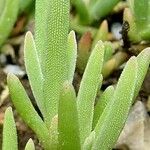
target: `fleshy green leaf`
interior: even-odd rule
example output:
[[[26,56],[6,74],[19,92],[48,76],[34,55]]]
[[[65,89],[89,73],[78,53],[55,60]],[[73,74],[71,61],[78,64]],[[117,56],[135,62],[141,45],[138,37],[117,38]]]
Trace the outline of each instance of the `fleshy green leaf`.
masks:
[[[111,57],[113,53],[113,48],[111,42],[106,42],[108,41],[104,42],[105,50],[104,61],[107,62]]]
[[[117,52],[114,56],[113,54],[112,58],[105,63],[104,64],[102,71],[102,74],[104,78],[106,78],[116,69],[128,60],[128,54],[122,51]]]
[[[82,0],[73,0],[71,1],[72,3],[75,7],[77,11],[79,16],[79,20],[81,24],[86,24],[90,23],[90,17],[87,6],[86,5],[84,1]]]
[[[25,150],[35,150],[35,148],[34,143],[32,139],[29,139],[25,147]]]
[[[20,13],[21,13],[25,11],[27,11],[25,10],[29,8],[28,7],[32,5],[35,1],[36,0],[20,0],[20,7],[19,5],[20,9],[19,7]]]
[[[45,19],[47,19],[46,25],[45,27],[47,32],[45,36],[47,37],[46,43],[44,46],[46,47],[46,51],[42,52],[43,54],[41,58],[41,60],[43,63],[43,70],[42,70],[44,81],[43,88],[45,108],[46,112],[46,116],[45,121],[48,127],[50,126],[51,119],[56,115],[58,111],[58,107],[59,95],[61,87],[64,81],[65,81],[67,77],[68,69],[66,72],[66,68],[68,68],[67,63],[67,41],[69,25],[69,0],[58,0],[52,1],[48,1],[48,7],[46,7],[48,11],[47,10],[47,15]]]
[[[92,131],[88,137],[86,138],[82,148],[82,150],[91,150],[93,144],[95,139],[95,131]]]
[[[143,30],[143,28],[147,25],[148,13],[148,6],[149,0],[142,0],[140,3],[138,0],[134,0],[134,14],[135,20],[137,27],[139,30]]]
[[[12,99],[13,103],[21,117],[26,123],[37,135],[37,136],[42,143],[46,150],[47,150],[49,146],[50,148],[49,143],[49,138],[50,138],[48,130],[46,127],[46,126],[38,114],[35,110],[23,87],[19,80],[15,75],[9,74],[7,80],[8,85],[10,94]]]
[[[142,85],[143,81],[145,77],[150,64],[150,48],[148,48],[144,49],[137,57],[138,67],[137,79],[135,91],[135,99],[136,97],[137,96],[140,89]]]
[[[134,20],[134,17],[130,9],[128,8],[126,8],[124,9],[123,20],[128,22],[129,24],[130,29],[128,33],[128,34],[130,41],[134,42],[138,42],[141,41],[141,38],[139,33],[138,32],[136,24]]]
[[[91,15],[93,19],[98,19],[104,17],[106,14],[107,16],[110,11],[111,13],[111,11],[114,7],[120,0],[98,0],[93,4],[95,5],[92,5],[90,12]]]
[[[58,139],[58,133],[59,135],[58,130],[58,115],[55,115],[52,119],[49,131],[50,135],[51,140],[50,138],[51,149],[53,150],[57,150],[58,148],[58,144],[59,146],[58,142],[59,144]]]
[[[114,145],[123,127],[129,112],[133,100],[134,94],[137,78],[138,67],[137,60],[135,57],[132,57],[127,63],[123,71],[119,80],[113,96],[111,100],[106,107],[103,112],[96,126],[94,131],[96,132],[96,139],[93,145],[92,150],[96,150],[103,149],[101,150],[111,149]]]
[[[94,5],[98,0],[90,0],[90,5]]]
[[[5,112],[4,120],[3,129],[3,137],[2,150],[9,150],[11,147],[11,150],[18,150],[17,134],[16,127],[12,111],[12,108],[10,107],[9,106]]]
[[[5,3],[3,11],[0,16],[0,46],[1,46],[9,35],[14,25],[17,18],[19,7],[19,0],[6,0]]]
[[[143,40],[149,41],[150,39],[150,27],[149,29],[150,25],[149,24],[149,26],[145,28],[145,30],[143,29],[140,33],[141,36]]]
[[[3,11],[5,3],[5,0],[1,0],[0,3],[0,16]]]
[[[78,123],[78,116],[76,102],[76,97],[75,92],[73,87],[69,82],[65,82],[63,87],[63,91],[61,92],[59,104],[58,117],[58,123],[59,139],[59,143],[62,150],[70,150],[68,149],[76,150],[80,150],[80,137]]]
[[[134,13],[134,0],[127,0],[127,1],[132,13]]]
[[[37,54],[38,54],[40,61],[40,63],[43,67],[43,59],[45,58],[42,58],[43,53],[46,52],[47,36],[47,27],[46,29],[47,24],[48,6],[48,1],[50,0],[36,0],[35,11],[35,41],[37,50]]]
[[[75,70],[76,63],[77,53],[77,46],[76,39],[74,31],[71,31],[68,36],[68,59],[67,64],[69,65],[68,72],[68,78],[67,80],[71,83],[72,83]]]
[[[78,95],[77,100],[77,104],[79,116],[80,135],[81,139],[81,143],[82,145],[85,139],[90,133],[92,129],[92,122],[93,118],[94,104],[98,88],[100,85],[102,81],[102,76],[100,76],[102,67],[103,66],[104,50],[104,46],[102,42],[100,41],[99,41],[93,50],[90,57],[88,62],[84,73],[82,79],[80,86]]]
[[[108,36],[108,23],[105,19],[101,24],[93,40],[92,46],[94,49],[94,47],[99,40],[106,41]]]
[[[100,117],[103,112],[103,111],[107,105],[110,101],[114,93],[114,89],[113,86],[109,86],[103,93],[100,97],[100,98],[97,103],[94,110],[93,126],[94,129]]]
[[[45,118],[45,110],[44,101],[43,96],[44,98],[42,91],[43,93],[42,86],[43,82],[43,78],[42,71],[39,59],[36,48],[33,37],[31,32],[28,32],[25,37],[24,52],[24,56],[26,69],[29,80],[32,90],[33,93],[36,101],[41,111]]]
[[[150,1],[148,4],[148,11],[147,15],[148,19],[147,17],[147,23],[149,27],[150,25],[150,14],[149,16],[150,12]]]

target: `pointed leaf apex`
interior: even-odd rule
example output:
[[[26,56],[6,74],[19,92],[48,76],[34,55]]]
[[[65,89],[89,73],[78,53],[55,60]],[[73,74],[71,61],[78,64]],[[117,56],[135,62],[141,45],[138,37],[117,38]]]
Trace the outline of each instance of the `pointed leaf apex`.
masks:
[[[35,150],[35,148],[33,140],[30,138],[27,143],[25,149],[26,150]]]
[[[27,143],[30,145],[32,145],[30,144],[34,145],[32,138],[30,138]]]
[[[132,56],[127,63],[128,65],[129,63],[132,67],[136,67],[133,69],[137,69],[138,64],[137,59],[135,56]]]
[[[107,88],[110,89],[114,90],[114,87],[112,85]]]
[[[25,45],[28,41],[29,43],[32,39],[33,42],[34,38],[33,40],[33,34],[29,31],[28,31],[25,36]]]
[[[108,31],[108,24],[107,20],[105,20],[101,23],[100,28],[105,29],[105,31],[109,32]]]
[[[72,32],[71,30],[68,36],[68,40],[73,41],[74,41],[74,45],[76,49],[77,48],[76,37],[75,33],[72,29]]]
[[[65,81],[63,84],[63,92],[66,93],[71,92],[69,91],[74,91],[74,89],[72,85],[69,81]]]
[[[150,57],[150,47],[146,48],[138,55],[144,55],[142,54],[146,55],[149,55]]]
[[[12,113],[12,107],[9,106],[6,110],[5,113]]]
[[[98,49],[96,50],[104,53],[105,48],[104,44],[101,40],[96,43],[98,44],[96,44],[94,49]]]
[[[28,31],[25,36],[25,38],[28,38],[33,37],[33,33],[32,35],[31,31]]]
[[[7,76],[7,81],[8,83],[12,81],[17,79],[18,80],[17,76],[12,73],[8,73]]]
[[[75,36],[75,31],[73,30],[71,30],[69,34],[71,36]]]

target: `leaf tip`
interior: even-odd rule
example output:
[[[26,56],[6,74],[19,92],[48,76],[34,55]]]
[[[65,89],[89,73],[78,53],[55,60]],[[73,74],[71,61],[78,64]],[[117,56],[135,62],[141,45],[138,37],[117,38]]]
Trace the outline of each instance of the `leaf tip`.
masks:
[[[6,110],[5,112],[5,116],[7,114],[12,114],[12,107],[9,106]]]
[[[150,56],[150,47],[146,48],[138,55],[146,55]]]
[[[25,43],[24,41],[25,45],[31,41],[35,40],[33,39],[33,35],[32,35],[31,31],[28,31],[25,36]]]
[[[27,38],[31,38],[33,36],[31,32],[32,31],[27,31],[26,35],[25,36],[25,40]]]
[[[75,31],[73,30],[71,30],[69,34],[71,36],[75,37]]]
[[[133,65],[136,65],[137,63],[137,58],[134,56],[132,56],[127,63],[129,63]]]
[[[7,81],[11,81],[15,79],[13,78],[16,78],[16,76],[12,73],[8,73],[7,76]]]
[[[63,89],[65,92],[69,91],[70,87],[71,89],[72,87],[69,81],[68,80],[64,82],[63,85]]]
[[[7,78],[7,82],[9,89],[11,87],[14,82],[19,80],[17,76],[12,73],[8,73]]]

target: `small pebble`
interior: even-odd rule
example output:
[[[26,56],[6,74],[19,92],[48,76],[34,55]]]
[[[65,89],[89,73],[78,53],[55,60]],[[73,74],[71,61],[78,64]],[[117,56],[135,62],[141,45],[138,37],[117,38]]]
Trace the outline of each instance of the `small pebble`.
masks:
[[[25,71],[22,70],[19,66],[15,65],[7,65],[3,70],[6,74],[11,73],[12,73],[18,76],[22,76],[21,77],[25,75]]]
[[[122,26],[121,23],[115,22],[117,23],[113,23],[111,27],[111,31],[114,36],[117,40],[120,40],[122,36],[121,37],[120,31],[122,30]]]

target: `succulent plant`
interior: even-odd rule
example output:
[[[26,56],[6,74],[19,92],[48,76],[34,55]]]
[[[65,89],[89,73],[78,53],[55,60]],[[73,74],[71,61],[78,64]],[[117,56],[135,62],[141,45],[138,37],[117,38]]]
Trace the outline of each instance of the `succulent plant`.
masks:
[[[149,41],[150,39],[150,28],[149,30],[150,24],[149,13],[150,9],[150,5],[149,0],[142,0],[139,4],[139,1],[135,0],[128,0],[129,8],[126,8],[124,12],[124,20],[127,21],[128,21],[130,27],[128,35],[129,35],[129,39],[134,43],[139,42],[143,40]]]
[[[121,75],[116,88],[110,86],[105,90],[97,103],[95,103],[97,92],[100,88],[103,80],[102,71],[105,59],[107,60],[108,57],[107,48],[104,42],[100,41],[97,42],[92,51],[88,60],[80,85],[78,93],[76,93],[72,84],[76,64],[77,52],[77,45],[74,31],[71,31],[68,35],[69,27],[69,0],[36,0],[36,11],[35,18],[36,22],[35,29],[35,37],[32,36],[31,32],[28,32],[25,37],[24,52],[25,64],[31,88],[37,104],[42,114],[43,120],[38,114],[32,104],[24,88],[18,78],[14,74],[9,74],[7,80],[12,101],[16,109],[26,124],[34,131],[44,148],[46,150],[64,149],[85,150],[104,150],[111,149],[114,145],[124,125],[130,109],[140,89],[150,63],[150,49],[148,48],[142,51],[137,57],[133,56],[127,63]],[[3,150],[7,150],[7,147],[11,147],[15,150],[17,150],[16,130],[11,108],[8,108],[5,114],[5,118],[3,134]],[[25,149],[34,149],[34,145],[31,139],[30,139]],[[11,138],[7,135],[11,134]]]
[[[7,38],[12,30],[13,27],[16,21],[18,15],[19,7],[19,0],[1,0],[0,4],[2,8],[0,14],[0,46],[4,43]]]
[[[0,3],[0,48],[3,45],[11,33],[14,26],[16,22],[19,15],[20,14],[26,11],[30,7],[34,4],[34,0],[12,0],[14,1],[10,0],[1,0]]]
[[[77,11],[79,20],[80,23],[85,25],[88,24],[92,23],[94,20],[103,19],[101,18],[109,14],[117,3],[120,1],[118,0],[104,0],[106,1],[100,0],[71,0],[71,2],[75,7]]]

